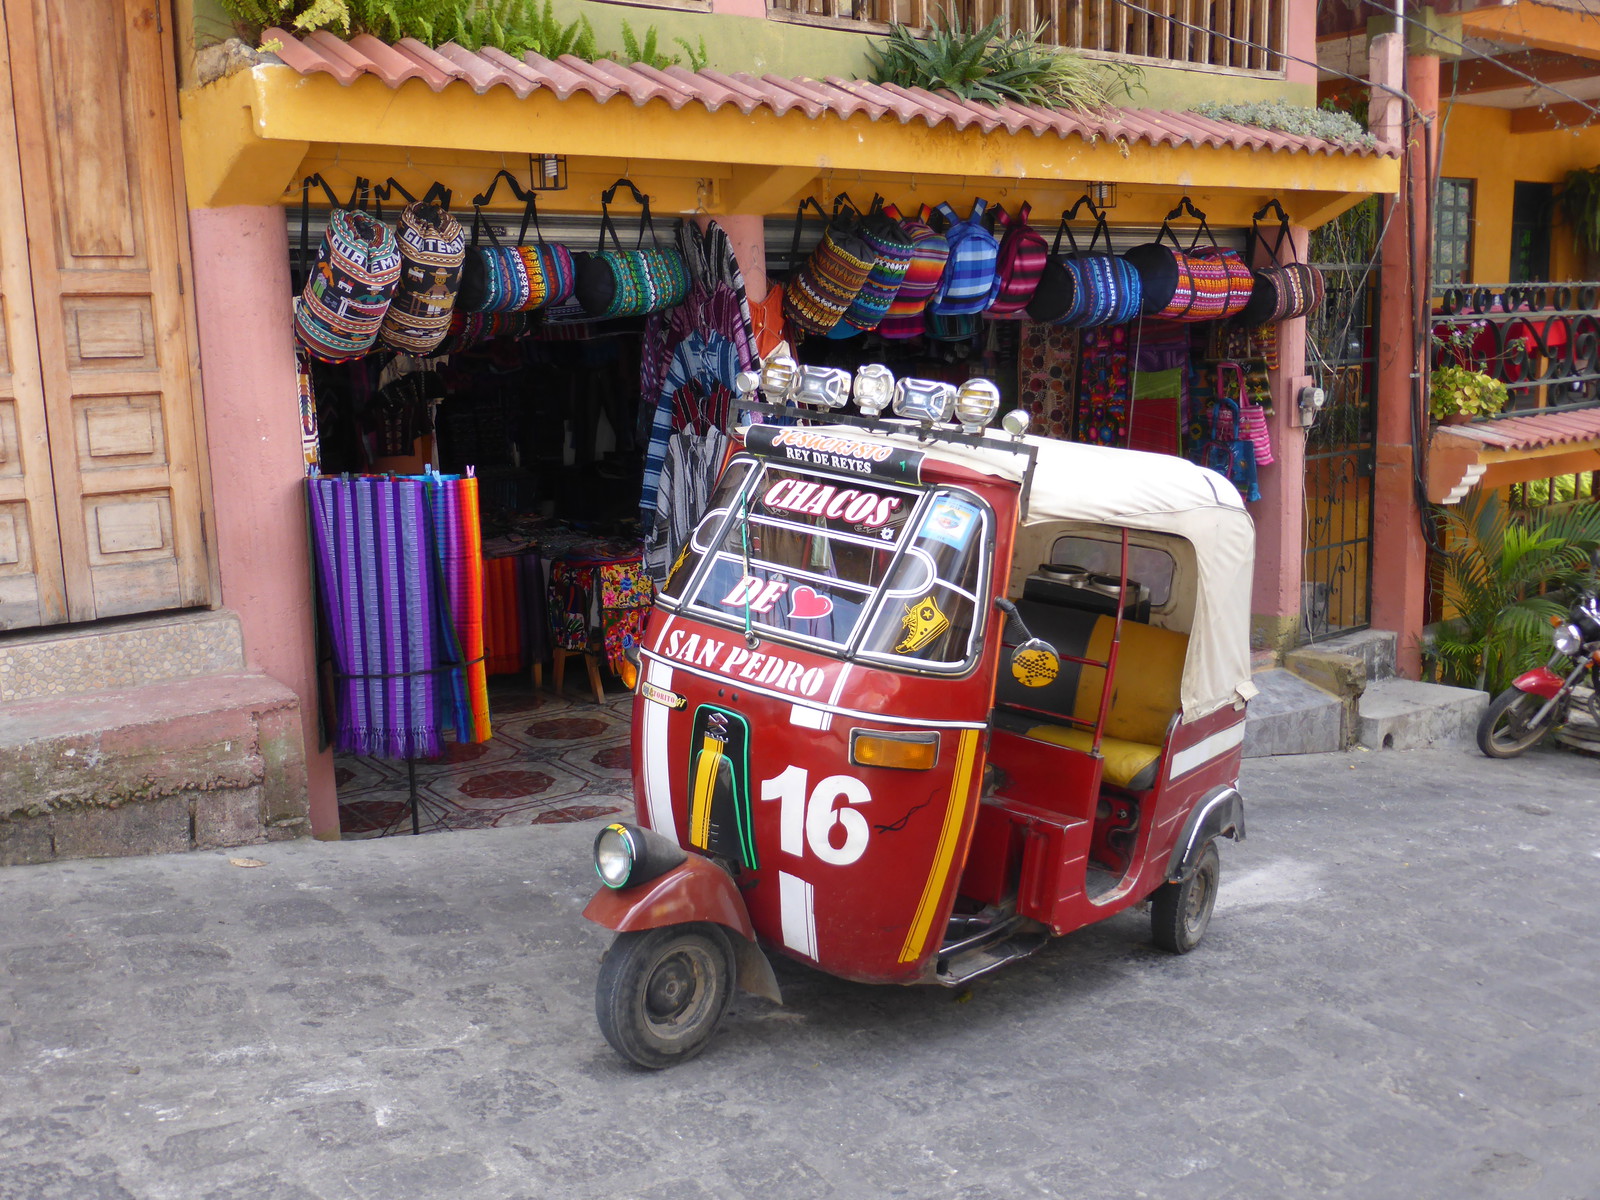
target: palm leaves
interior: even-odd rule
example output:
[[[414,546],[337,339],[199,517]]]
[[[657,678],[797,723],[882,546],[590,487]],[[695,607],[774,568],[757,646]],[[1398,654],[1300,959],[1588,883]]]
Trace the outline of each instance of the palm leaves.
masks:
[[[939,18],[926,34],[917,34],[904,25],[894,24],[882,44],[868,48],[872,82],[948,91],[961,98],[998,104],[1006,102],[1087,112],[1109,107],[1115,97],[1128,91],[1138,70],[1130,67],[1119,77],[1115,69],[1095,65],[1072,53],[1047,46],[1039,40],[1046,24],[1002,35],[1003,16],[981,27],[965,25],[960,17],[940,9]]]
[[[1443,599],[1458,615],[1436,627],[1434,649],[1443,682],[1499,693],[1519,674],[1549,657],[1550,618],[1567,612],[1566,594],[1583,583],[1588,554],[1600,541],[1600,506],[1587,504],[1530,519],[1512,513],[1496,492],[1475,493],[1456,507],[1435,510],[1451,549],[1442,559]]]

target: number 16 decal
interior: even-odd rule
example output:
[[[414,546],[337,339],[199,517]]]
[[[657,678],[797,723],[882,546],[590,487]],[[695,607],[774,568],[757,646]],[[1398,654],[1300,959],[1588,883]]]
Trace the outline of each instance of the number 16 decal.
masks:
[[[867,848],[869,828],[866,818],[851,806],[870,802],[871,794],[866,784],[853,776],[835,775],[823,778],[807,796],[807,770],[793,764],[777,776],[761,782],[761,800],[780,800],[780,846],[784,853],[804,857],[806,844],[815,856],[832,865],[848,865],[860,859]],[[845,831],[842,846],[833,846],[832,835],[836,827]]]

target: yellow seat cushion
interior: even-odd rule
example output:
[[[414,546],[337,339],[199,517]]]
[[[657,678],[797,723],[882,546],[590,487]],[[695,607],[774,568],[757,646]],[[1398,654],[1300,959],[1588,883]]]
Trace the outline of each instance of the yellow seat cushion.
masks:
[[[1107,736],[1102,738],[1103,778],[1108,782],[1133,790],[1147,790],[1155,784],[1154,770],[1160,759],[1161,747]],[[1085,753],[1091,752],[1093,744],[1092,732],[1053,724],[1041,724],[1028,729],[1025,736]]]
[[[1125,620],[1123,624],[1115,688],[1105,726],[1107,735],[1133,743],[1163,743],[1170,720],[1180,707],[1180,684],[1188,641],[1187,635]],[[1073,716],[1091,724],[1098,714],[1105,675],[1104,668],[1085,665],[1081,670]],[[1096,621],[1085,657],[1101,661],[1108,659],[1115,623],[1112,617],[1102,616]]]

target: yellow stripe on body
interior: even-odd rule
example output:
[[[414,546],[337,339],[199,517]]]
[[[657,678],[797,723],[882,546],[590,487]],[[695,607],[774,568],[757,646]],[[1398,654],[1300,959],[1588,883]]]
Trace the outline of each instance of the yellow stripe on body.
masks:
[[[980,730],[963,730],[960,736],[950,796],[935,855],[933,869],[929,876],[899,957],[901,963],[913,962],[922,955],[951,867],[962,826]]]
[[[691,844],[703,849],[708,847],[712,796],[725,742],[713,736],[706,735],[698,758],[691,801],[690,832]]]

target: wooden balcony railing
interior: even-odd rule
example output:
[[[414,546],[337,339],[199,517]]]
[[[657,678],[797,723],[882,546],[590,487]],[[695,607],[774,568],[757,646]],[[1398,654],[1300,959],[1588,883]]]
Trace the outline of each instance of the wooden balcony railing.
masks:
[[[769,14],[779,19],[880,33],[894,22],[916,29],[929,28],[941,8],[978,27],[1001,15],[1007,32],[1046,23],[1041,39],[1048,44],[1130,59],[1157,66],[1198,66],[1256,72],[1281,72],[1288,0],[953,0],[946,6],[934,0],[769,0]]]

